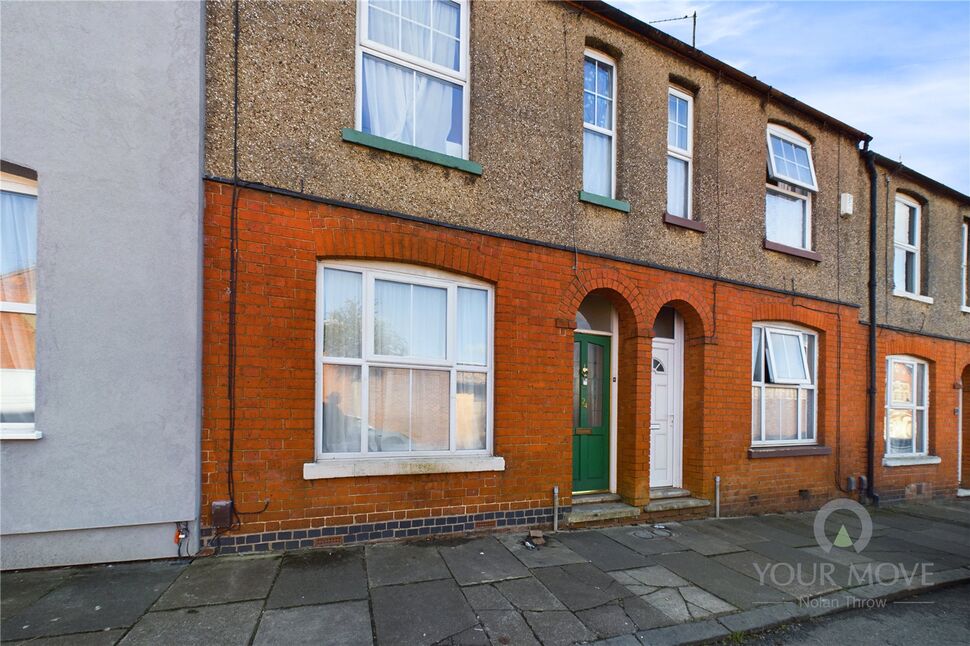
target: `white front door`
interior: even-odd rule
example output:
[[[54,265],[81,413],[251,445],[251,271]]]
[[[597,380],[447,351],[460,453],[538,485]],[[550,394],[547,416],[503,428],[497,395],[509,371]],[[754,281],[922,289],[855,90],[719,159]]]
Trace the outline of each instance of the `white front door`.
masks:
[[[651,442],[650,487],[680,487],[682,483],[682,414],[681,410],[682,394],[682,355],[674,339],[655,338],[652,345],[653,349],[651,387]]]

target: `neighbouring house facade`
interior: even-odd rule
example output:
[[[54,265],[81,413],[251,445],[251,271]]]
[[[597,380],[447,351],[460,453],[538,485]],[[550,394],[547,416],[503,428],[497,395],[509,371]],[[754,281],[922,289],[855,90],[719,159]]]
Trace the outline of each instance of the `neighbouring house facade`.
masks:
[[[690,513],[744,514],[815,508],[834,496],[858,496],[881,500],[956,495],[961,474],[960,401],[970,355],[965,232],[970,198],[870,152],[866,135],[602,3],[361,2],[335,3],[208,3],[202,522],[227,551],[248,551],[551,523],[557,502],[564,521],[625,517],[674,518]],[[606,512],[581,515],[586,503],[616,500]],[[869,266],[876,268],[878,287],[870,294]],[[902,211],[914,201],[921,216]]]
[[[2,75],[0,283],[0,563],[3,569],[169,557],[197,550],[198,536],[201,346],[201,174],[204,9],[201,3],[4,3],[0,6]]]

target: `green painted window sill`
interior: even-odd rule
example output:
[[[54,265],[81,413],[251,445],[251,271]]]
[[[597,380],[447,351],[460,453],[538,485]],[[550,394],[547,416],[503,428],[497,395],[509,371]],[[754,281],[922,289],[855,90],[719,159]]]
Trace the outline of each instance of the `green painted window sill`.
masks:
[[[614,199],[584,191],[579,191],[579,200],[585,202],[627,213],[631,210],[630,203],[626,201]]]
[[[483,170],[481,164],[468,160],[421,148],[348,128],[341,130],[342,140],[382,150],[407,157],[421,160],[470,173],[476,175],[481,175]]]

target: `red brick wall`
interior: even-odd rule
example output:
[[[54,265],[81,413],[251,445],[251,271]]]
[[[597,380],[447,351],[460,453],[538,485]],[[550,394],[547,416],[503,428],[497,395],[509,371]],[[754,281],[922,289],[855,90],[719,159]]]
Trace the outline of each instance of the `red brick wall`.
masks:
[[[586,294],[598,290],[613,302],[620,318],[618,380],[618,490],[627,501],[641,505],[649,499],[650,331],[660,307],[672,304],[685,318],[684,481],[696,495],[713,498],[715,474],[722,477],[722,511],[733,514],[813,508],[837,494],[837,482],[865,472],[866,328],[858,322],[858,309],[726,284],[595,257],[252,190],[241,190],[239,202],[237,405],[235,474],[238,508],[245,512],[268,506],[264,513],[243,516],[243,533],[551,506],[552,487],[558,484],[567,505],[571,488],[572,327],[575,313]],[[314,459],[314,333],[316,262],[323,258],[355,258],[425,265],[491,282],[495,285],[494,412],[495,451],[506,460],[505,472],[303,480],[303,464]],[[751,408],[750,366],[751,322],[760,320],[785,320],[819,331],[819,439],[834,450],[830,455],[749,459]],[[231,187],[207,181],[205,223],[203,486],[204,525],[210,501],[225,498],[228,430],[227,363],[229,236]],[[935,493],[949,492],[956,484],[955,424],[951,424],[961,366],[970,362],[970,345],[880,331],[880,352],[902,350],[933,360],[932,445],[944,457],[941,466],[877,469],[877,488],[897,493],[913,482],[927,482]]]

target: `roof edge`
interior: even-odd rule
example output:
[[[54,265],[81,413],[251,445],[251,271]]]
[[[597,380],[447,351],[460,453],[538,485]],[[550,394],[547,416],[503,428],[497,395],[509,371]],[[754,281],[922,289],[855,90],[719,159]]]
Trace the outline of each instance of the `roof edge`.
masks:
[[[791,96],[756,78],[665,33],[601,0],[565,0],[567,4],[572,5],[632,32],[672,52],[718,72],[768,98],[820,121],[854,137],[859,141],[871,141],[871,136]]]
[[[970,195],[965,194],[956,189],[923,174],[905,165],[900,161],[891,159],[873,151],[874,160],[876,164],[888,170],[893,174],[900,176],[925,186],[933,190],[946,195],[966,205],[970,205]]]

